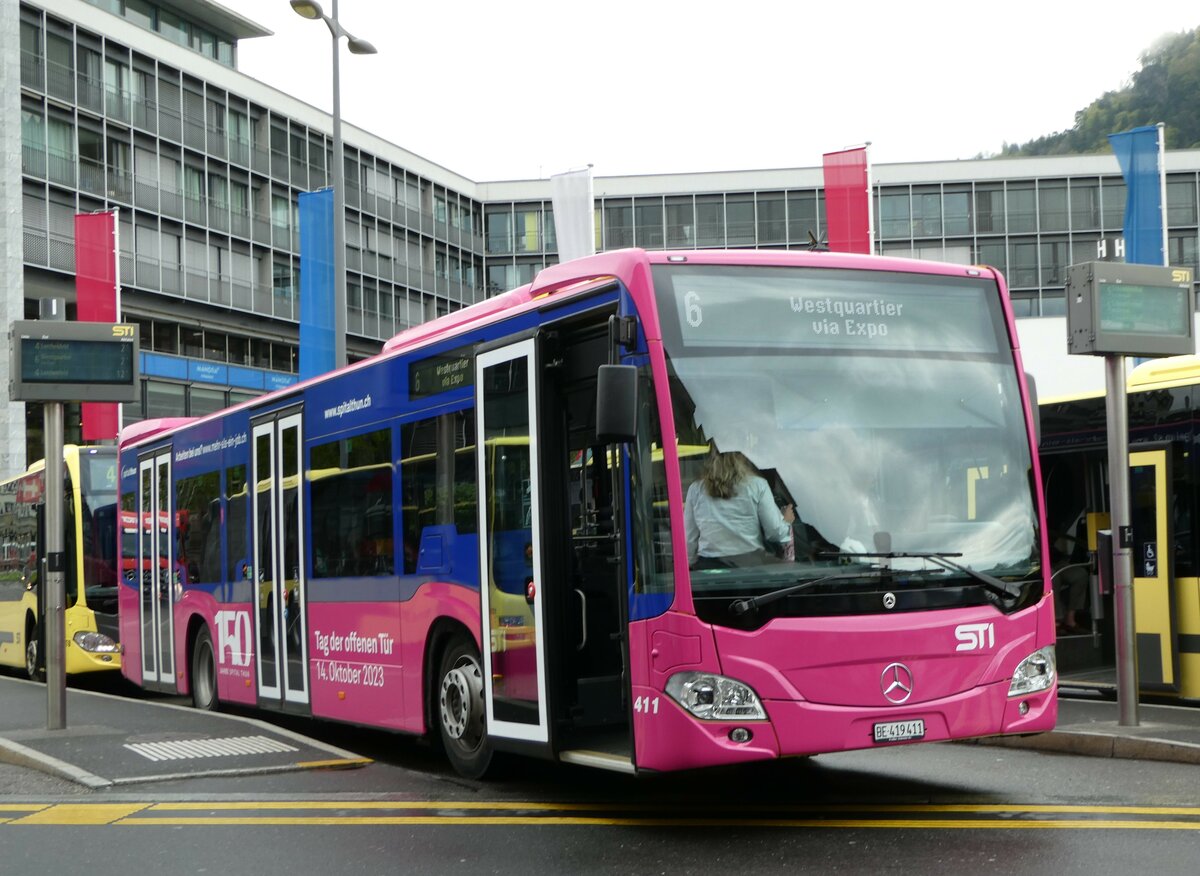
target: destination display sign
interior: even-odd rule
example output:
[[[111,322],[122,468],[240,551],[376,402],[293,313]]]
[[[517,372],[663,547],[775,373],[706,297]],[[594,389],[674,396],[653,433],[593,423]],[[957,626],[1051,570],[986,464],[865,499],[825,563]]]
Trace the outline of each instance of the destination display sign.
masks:
[[[1101,286],[1099,299],[1100,307],[1099,318],[1101,330],[1107,332],[1121,332],[1144,333],[1155,335],[1179,335],[1190,316],[1189,309],[1190,292],[1187,288],[1150,286],[1139,284],[1123,284],[1111,283]]]
[[[1071,354],[1120,355],[1147,357],[1191,354],[1195,352],[1192,298],[1193,272],[1188,268],[1102,262],[1090,262],[1069,268],[1066,284],[1068,347]]]
[[[999,297],[995,283],[971,278],[917,276],[892,273],[795,269],[739,270],[702,266],[692,270],[655,272],[656,287],[675,314],[683,347],[763,347],[856,349],[886,351],[917,351],[968,354],[995,354],[1001,344]]]
[[[11,369],[10,398],[14,401],[77,401],[132,402],[138,397],[140,371],[138,330],[135,324],[39,321],[14,321],[11,334]]]
[[[413,362],[409,367],[409,397],[415,399],[422,398],[474,384],[474,359],[470,348],[461,348]]]

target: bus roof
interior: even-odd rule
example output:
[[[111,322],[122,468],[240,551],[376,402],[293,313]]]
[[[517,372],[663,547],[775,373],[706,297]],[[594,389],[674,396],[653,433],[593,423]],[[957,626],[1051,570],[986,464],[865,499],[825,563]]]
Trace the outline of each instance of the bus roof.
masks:
[[[988,266],[975,266],[883,256],[804,250],[721,250],[647,251],[635,247],[596,254],[545,268],[537,274],[533,282],[402,331],[385,343],[380,354],[258,397],[254,397],[203,417],[147,419],[130,425],[121,431],[120,446],[133,445],[200,420],[219,418],[231,410],[261,404],[265,398],[281,397],[398,352],[417,348],[434,339],[447,338],[468,326],[494,323],[502,313],[537,307],[543,298],[556,294],[578,295],[619,281],[626,283],[649,266],[672,263],[812,267],[873,270],[893,272],[998,278],[1000,274]],[[642,326],[649,337],[659,337],[657,323]]]
[[[1192,355],[1156,358],[1140,364],[1134,368],[1127,378],[1126,387],[1129,392],[1176,387],[1200,383],[1200,356]],[[1039,406],[1102,398],[1106,397],[1106,389],[1091,391],[1047,398],[1039,401]]]
[[[996,276],[994,269],[984,266],[974,266],[891,257],[803,250],[714,250],[652,251],[630,248],[601,253],[546,267],[537,274],[533,282],[405,330],[384,344],[383,352],[413,347],[434,336],[483,321],[498,313],[525,305],[552,294],[579,293],[619,280],[627,282],[639,268],[648,265],[675,263],[726,265],[781,265],[788,266],[868,269],[905,272],[937,273],[951,275]]]

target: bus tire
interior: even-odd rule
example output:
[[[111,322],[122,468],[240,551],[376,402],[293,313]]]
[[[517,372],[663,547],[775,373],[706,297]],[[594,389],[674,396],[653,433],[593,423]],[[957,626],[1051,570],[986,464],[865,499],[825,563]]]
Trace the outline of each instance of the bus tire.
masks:
[[[200,628],[192,652],[190,684],[194,708],[205,711],[215,711],[218,706],[216,665],[211,636],[206,626]]]
[[[43,673],[40,665],[39,642],[40,631],[37,623],[30,617],[26,620],[25,641],[25,672],[28,679],[35,681],[41,680]]]
[[[484,707],[483,670],[478,650],[470,639],[464,636],[455,636],[443,652],[436,680],[435,698],[440,738],[447,757],[456,771],[467,778],[481,778],[491,765],[492,750],[487,734]]]

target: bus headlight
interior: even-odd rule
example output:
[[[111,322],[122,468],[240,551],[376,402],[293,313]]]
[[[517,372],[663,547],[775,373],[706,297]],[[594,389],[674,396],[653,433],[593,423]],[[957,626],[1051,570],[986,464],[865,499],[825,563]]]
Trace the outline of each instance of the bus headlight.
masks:
[[[666,692],[695,717],[705,720],[765,720],[767,716],[756,693],[747,685],[733,679],[713,674],[696,672],[681,672],[672,676],[666,686]]]
[[[1010,685],[1008,697],[1024,695],[1045,690],[1052,686],[1056,678],[1056,656],[1055,647],[1051,645],[1038,650],[1023,660],[1015,670]]]
[[[79,631],[74,634],[73,640],[82,650],[92,653],[114,653],[118,651],[118,645],[107,635],[92,631]]]

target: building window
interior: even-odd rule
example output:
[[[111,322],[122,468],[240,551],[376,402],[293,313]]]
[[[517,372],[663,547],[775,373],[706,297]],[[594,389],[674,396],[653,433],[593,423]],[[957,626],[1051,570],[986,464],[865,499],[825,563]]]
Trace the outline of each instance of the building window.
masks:
[[[1104,179],[1101,187],[1103,229],[1121,231],[1123,228],[1127,191],[1124,181]]]
[[[1184,181],[1168,181],[1167,186],[1168,218],[1168,226],[1195,225],[1197,221],[1196,189],[1195,182],[1191,180]]]
[[[1068,207],[1067,188],[1065,183],[1057,183],[1049,185],[1043,184],[1039,186],[1038,199],[1040,228],[1042,232],[1064,232],[1068,230]]]
[[[667,198],[665,207],[666,229],[666,243],[669,248],[689,248],[695,245],[694,213],[692,199],[688,198]]]
[[[781,193],[772,193],[757,195],[756,212],[757,237],[759,244],[773,244],[786,243],[787,235],[785,198]]]
[[[728,195],[726,199],[726,237],[728,246],[754,246],[756,241],[755,236],[755,224],[754,203],[752,195]]]
[[[1041,245],[1040,286],[1057,286],[1064,285],[1066,280],[1065,273],[1070,264],[1070,249],[1067,241],[1043,241]]]
[[[969,191],[946,191],[943,197],[944,213],[943,217],[944,233],[948,236],[963,236],[971,234],[970,197]]]
[[[604,249],[617,249],[633,246],[634,242],[632,205],[629,201],[622,202],[618,201],[604,204]]]
[[[1033,242],[1013,242],[1010,247],[1010,268],[1008,276],[1010,285],[1014,287],[1037,287],[1039,283],[1038,270],[1038,251],[1037,244]]]
[[[1095,231],[1101,228],[1100,194],[1099,183],[1095,180],[1089,181],[1071,181],[1070,190],[1071,229],[1075,231]]]
[[[1004,210],[1003,192],[1001,188],[997,187],[976,188],[975,197],[976,233],[983,234],[1004,233],[1006,229]]]
[[[910,217],[910,196],[906,193],[881,193],[879,210],[880,214],[879,231],[881,238],[885,239],[906,238],[910,237],[911,222]]]
[[[942,235],[942,229],[941,196],[939,191],[918,190],[913,192],[912,201],[912,228],[914,237],[938,237]]]
[[[1032,183],[1027,184],[1015,184],[1008,187],[1006,200],[1007,210],[1008,229],[1010,233],[1037,232],[1036,193]]]
[[[663,207],[660,199],[655,198],[649,201],[641,200],[635,205],[635,241],[637,246],[652,249],[661,249],[664,243],[663,224]]]
[[[487,226],[487,253],[509,253],[513,252],[512,239],[512,224],[511,215],[507,210],[503,212],[495,211],[489,211],[486,216]]]
[[[185,396],[186,387],[182,384],[167,383],[155,380],[146,380],[146,417],[151,419],[162,417],[181,417],[186,415]]]
[[[725,245],[725,228],[723,199],[721,195],[697,197],[695,206],[696,220],[696,238],[697,246],[721,247]]]

